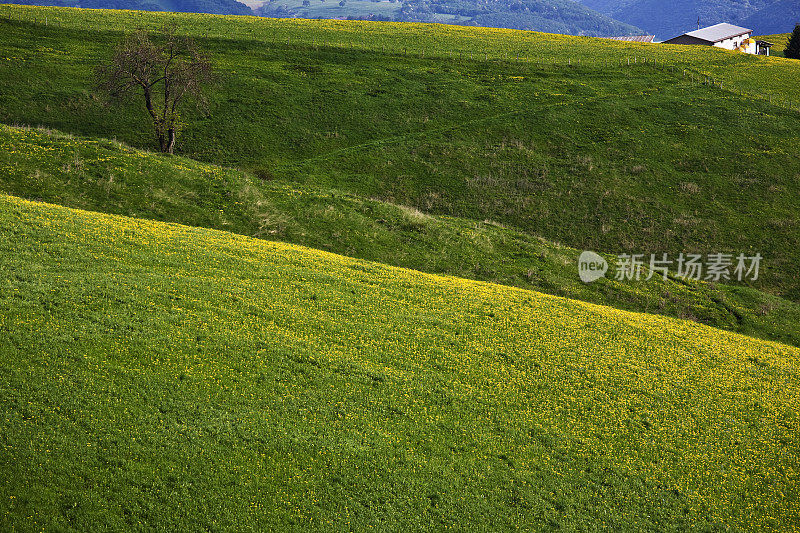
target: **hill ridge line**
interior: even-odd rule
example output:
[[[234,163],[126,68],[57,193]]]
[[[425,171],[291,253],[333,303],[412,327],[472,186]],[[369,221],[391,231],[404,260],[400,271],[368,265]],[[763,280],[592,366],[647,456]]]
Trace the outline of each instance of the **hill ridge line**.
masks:
[[[281,241],[270,241],[223,230],[126,216],[67,207],[46,202],[40,202],[0,193],[0,202],[13,206],[22,206],[27,209],[43,208],[51,212],[69,213],[109,220],[121,219],[145,225],[162,226],[206,233],[219,237],[223,236],[232,241],[244,241],[268,248],[277,249],[283,248],[327,258],[334,258],[339,262],[360,265],[368,265],[387,271],[400,271],[414,274],[422,278],[438,282],[457,282],[463,285],[499,292],[508,292],[522,296],[526,295],[553,301],[567,302],[592,310],[601,310],[605,313],[628,317],[646,317],[650,321],[682,325],[732,336],[746,338],[755,342],[764,343],[775,348],[788,349],[800,355],[800,348],[779,342],[730,331],[685,319],[663,315],[621,309],[614,307],[507,285],[444,274],[437,274],[344,255],[312,247]]]

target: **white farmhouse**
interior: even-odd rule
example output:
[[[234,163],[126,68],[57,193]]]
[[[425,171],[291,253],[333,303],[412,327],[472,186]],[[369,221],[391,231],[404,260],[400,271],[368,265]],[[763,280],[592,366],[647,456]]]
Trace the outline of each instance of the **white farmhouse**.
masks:
[[[680,44],[713,46],[752,54],[769,55],[769,43],[762,41],[756,41],[751,38],[753,31],[749,29],[726,23],[721,23],[715,25],[689,32],[665,41],[664,44]]]

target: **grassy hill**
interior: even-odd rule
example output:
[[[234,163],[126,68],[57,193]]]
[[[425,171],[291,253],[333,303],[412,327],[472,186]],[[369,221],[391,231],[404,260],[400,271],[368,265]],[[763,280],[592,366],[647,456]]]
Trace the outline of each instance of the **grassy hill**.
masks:
[[[11,3],[45,6],[204,13],[239,15],[257,15],[273,18],[337,19],[402,21],[407,22],[429,22],[531,30],[578,35],[627,35],[641,33],[640,29],[596,12],[573,0],[494,0],[490,2],[471,0],[403,0],[247,0],[241,3],[234,0],[17,0]]]
[[[606,279],[587,285],[576,276],[576,260],[580,252],[491,222],[429,215],[398,205],[363,198],[333,190],[265,181],[244,172],[217,167],[178,157],[167,158],[144,152],[111,141],[82,139],[47,131],[12,128],[0,125],[0,192],[90,210],[219,229],[266,239],[286,241],[401,267],[509,285],[631,310],[655,313],[695,320],[709,325],[800,346],[800,305],[744,287],[677,280],[621,281]]]
[[[309,529],[488,528],[652,530],[797,530],[800,518],[791,502],[798,500],[798,350],[676,320],[631,313],[499,286],[427,275],[227,233],[77,211],[3,196],[0,200],[0,298],[6,312],[0,314],[0,443],[0,523],[4,529]]]
[[[800,341],[799,152],[800,63],[691,47],[652,46],[524,32],[419,24],[290,20],[0,6],[0,449],[0,530],[421,530],[800,531],[800,436]],[[170,19],[209,51],[220,80],[207,113],[192,110],[185,117],[178,157],[155,154],[140,103],[112,104],[94,89],[93,70],[126,30],[158,26]],[[574,261],[586,247],[604,253],[761,252],[765,267],[754,286],[668,281],[580,283]]]
[[[578,249],[595,249],[606,253],[759,252],[768,259],[757,288],[798,301],[800,288],[794,265],[798,264],[798,199],[787,191],[796,190],[800,167],[795,141],[800,133],[797,111],[789,108],[800,103],[800,86],[784,82],[800,73],[800,64],[780,58],[756,58],[721,51],[642,45],[510,31],[385,23],[318,21],[277,21],[175,14],[182,28],[198,37],[210,51],[223,82],[214,95],[211,115],[189,114],[179,149],[183,154],[208,162],[242,168],[283,184],[328,189],[413,207],[430,214],[493,221]],[[0,70],[0,122],[41,125],[87,136],[117,138],[136,147],[152,146],[149,129],[138,102],[122,107],[111,106],[93,91],[92,67],[104,59],[123,28],[156,25],[167,18],[159,14],[114,12],[99,30],[100,12],[23,8],[3,12],[23,19],[5,19]],[[754,84],[774,97],[774,103],[727,90],[734,78],[739,88]],[[725,73],[723,88],[697,85],[698,72]]]
[[[0,4],[0,20],[35,24],[13,30],[14,25],[4,29],[10,34],[33,32],[37,39],[45,38],[46,28],[37,27],[47,20],[60,41],[73,49],[72,34],[63,30],[75,29],[100,33],[105,39],[101,55],[97,56],[98,46],[91,42],[77,49],[88,60],[106,57],[108,40],[120,39],[121,33],[137,27],[159,29],[168,20],[176,22],[187,35],[210,40],[205,46],[215,48],[218,40],[239,42],[241,48],[312,58],[317,57],[311,51],[343,52],[352,61],[351,52],[356,50],[373,54],[419,58],[458,59],[491,59],[493,64],[501,59],[518,67],[527,63],[567,66],[568,60],[575,67],[601,69],[608,71],[611,66],[648,59],[664,67],[686,69],[710,76],[751,96],[772,97],[795,109],[800,105],[800,87],[785,82],[797,74],[796,62],[762,58],[703,47],[659,46],[523,31],[443,25],[387,22],[253,18],[175,13],[166,14],[124,11],[84,10],[6,5]],[[4,44],[9,51],[20,52],[15,38]],[[249,67],[248,62],[239,58],[243,67]],[[661,76],[657,80],[664,84],[668,78]]]

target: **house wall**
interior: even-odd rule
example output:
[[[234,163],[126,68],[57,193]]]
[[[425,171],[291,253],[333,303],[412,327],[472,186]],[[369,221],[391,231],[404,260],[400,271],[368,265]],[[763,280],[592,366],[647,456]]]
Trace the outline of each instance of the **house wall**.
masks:
[[[715,43],[714,42],[714,46],[730,50],[734,50],[738,48],[744,40],[750,39],[750,33]],[[755,53],[755,49],[754,44],[748,45],[747,53]]]
[[[666,44],[699,45],[720,47],[721,48],[729,50],[736,50],[745,40],[750,39],[751,34],[747,33],[737,37],[714,43],[686,35],[682,35],[663,42]],[[756,45],[754,41],[746,46],[744,52],[751,54],[756,54]]]

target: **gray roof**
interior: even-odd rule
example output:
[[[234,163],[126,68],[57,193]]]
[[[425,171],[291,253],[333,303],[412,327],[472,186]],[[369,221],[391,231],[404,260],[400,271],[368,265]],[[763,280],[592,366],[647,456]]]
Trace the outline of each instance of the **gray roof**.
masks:
[[[686,35],[710,42],[714,43],[718,42],[747,33],[752,33],[753,30],[726,23],[722,23],[686,33]]]

